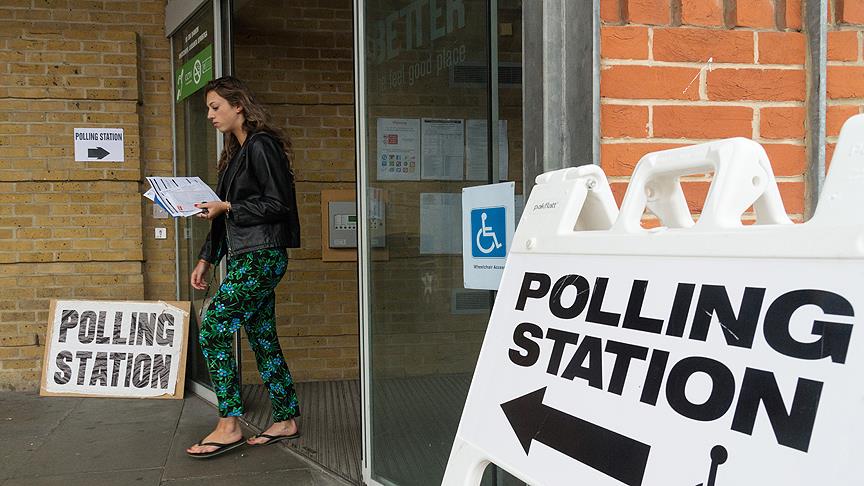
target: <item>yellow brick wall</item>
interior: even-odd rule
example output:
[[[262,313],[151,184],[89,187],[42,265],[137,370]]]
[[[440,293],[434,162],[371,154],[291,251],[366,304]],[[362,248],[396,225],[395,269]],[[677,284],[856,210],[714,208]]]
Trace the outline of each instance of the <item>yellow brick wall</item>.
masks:
[[[144,175],[171,175],[172,157],[169,41],[164,36],[164,0],[107,2],[51,0],[4,0],[0,6],[0,285],[0,389],[33,389],[37,388],[50,298],[95,299],[174,299],[174,245],[172,239],[156,241],[149,237],[155,225],[140,194]],[[124,128],[125,162],[74,162],[73,128]]]
[[[38,384],[49,298],[175,299],[174,222],[152,219],[151,204],[140,196],[147,176],[173,174],[170,44],[164,33],[165,0],[142,1],[4,0],[0,6],[0,281],[5,289],[0,298],[0,389],[35,389]],[[358,377],[358,344],[355,264],[321,262],[320,191],[325,188],[353,188],[353,82],[351,0],[337,0],[325,7],[294,11],[306,20],[292,23],[297,49],[274,61],[273,72],[286,70],[279,62],[290,62],[296,84],[274,82],[268,104],[297,144],[298,199],[303,225],[303,248],[292,250],[290,271],[279,289],[278,317],[283,348],[298,381]],[[124,128],[126,143],[125,163],[74,163],[73,129],[85,127]],[[167,240],[153,239],[155,226],[168,227]],[[246,379],[257,380],[252,362],[246,362]],[[314,34],[325,26],[329,34]]]

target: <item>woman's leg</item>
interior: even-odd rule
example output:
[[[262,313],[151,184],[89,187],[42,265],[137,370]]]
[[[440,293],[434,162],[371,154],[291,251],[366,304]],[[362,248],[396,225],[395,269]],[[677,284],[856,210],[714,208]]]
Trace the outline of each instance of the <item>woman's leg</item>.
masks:
[[[236,317],[235,303],[231,297],[230,287],[226,288],[227,278],[216,292],[201,322],[199,334],[199,342],[211,379],[217,397],[220,420],[213,432],[199,442],[229,444],[242,438],[242,432],[236,417],[242,415],[243,411],[237,375],[237,368],[232,347],[234,334],[241,324]],[[187,452],[197,454],[215,451],[218,446],[202,446],[197,444],[188,448]],[[229,278],[234,266],[229,261]]]
[[[216,430],[202,441],[223,443],[237,441],[243,435],[235,418],[243,414],[236,363],[232,348],[233,336],[240,326],[254,316],[278,283],[285,271],[285,265],[267,265],[271,253],[279,254],[280,250],[261,250],[240,255],[228,261],[228,273],[213,298],[201,324],[199,340],[217,398],[220,420]],[[215,447],[193,446],[187,450],[191,452],[205,452]]]
[[[283,356],[276,331],[275,318],[275,292],[271,292],[263,302],[255,315],[245,323],[246,333],[255,355],[258,369],[270,397],[274,422],[264,433],[273,437],[294,435],[299,431],[294,418],[300,415],[299,404],[292,377]],[[272,257],[266,264],[278,270],[287,267],[287,256],[282,253]],[[261,444],[272,440],[265,437],[257,437],[248,440],[252,444]]]
[[[230,281],[231,269],[214,296],[203,318],[199,334],[199,343],[210,375],[213,388],[218,400],[219,417],[237,417],[243,414],[239,383],[237,376],[237,367],[233,349],[233,337],[241,325],[242,310],[237,299],[232,298],[234,293]]]
[[[288,421],[301,414],[292,376],[288,367],[284,360],[275,327],[275,292],[272,292],[254,319],[249,321],[245,327],[247,336],[256,357],[257,367],[267,389],[272,405],[274,422]]]

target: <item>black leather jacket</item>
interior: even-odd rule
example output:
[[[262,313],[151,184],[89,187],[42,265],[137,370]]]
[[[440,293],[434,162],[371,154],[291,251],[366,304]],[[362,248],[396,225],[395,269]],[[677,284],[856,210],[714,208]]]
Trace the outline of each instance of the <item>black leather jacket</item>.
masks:
[[[231,211],[213,220],[206,240],[199,253],[199,258],[215,264],[225,255],[232,256],[260,249],[275,248],[295,248],[300,246],[300,230],[293,176],[280,143],[266,132],[257,132],[249,135],[239,152],[219,177],[216,191],[221,200],[231,202]]]

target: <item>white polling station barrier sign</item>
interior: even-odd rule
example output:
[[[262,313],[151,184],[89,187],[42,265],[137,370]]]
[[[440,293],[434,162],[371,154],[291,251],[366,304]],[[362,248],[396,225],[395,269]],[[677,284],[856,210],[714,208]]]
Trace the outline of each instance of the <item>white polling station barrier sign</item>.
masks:
[[[518,227],[442,484],[446,486],[476,486],[489,461],[532,485],[705,485],[709,486],[859,484],[864,473],[858,442],[864,434],[864,326],[864,295],[857,289],[864,278],[864,186],[864,115],[851,118],[843,128],[816,213],[806,224],[789,225],[763,148],[750,140],[732,139],[646,155],[637,166],[617,219],[602,231],[575,231],[575,220],[606,219],[597,208],[580,203],[585,183],[579,167],[540,175]],[[682,174],[714,172],[702,215],[694,225],[677,181]],[[646,207],[658,216],[665,227],[646,230],[638,223]],[[752,206],[756,214],[756,225],[742,227],[741,214]]]

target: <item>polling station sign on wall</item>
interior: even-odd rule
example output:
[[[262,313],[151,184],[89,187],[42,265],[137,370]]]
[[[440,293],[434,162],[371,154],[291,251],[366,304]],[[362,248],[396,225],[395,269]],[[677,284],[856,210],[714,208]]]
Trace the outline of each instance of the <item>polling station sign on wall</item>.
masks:
[[[78,396],[144,398],[183,398],[186,352],[190,307],[188,302],[152,302],[52,300],[46,342],[40,395],[53,396]]]
[[[858,485],[864,476],[859,440],[864,434],[864,325],[864,295],[859,291],[864,272],[860,208],[864,200],[855,172],[864,159],[864,116],[858,116],[850,129],[844,128],[816,215],[805,225],[786,224],[774,179],[760,146],[736,141],[662,153],[637,167],[615,225],[605,231],[572,231],[579,212],[586,209],[585,186],[597,188],[597,181],[563,170],[535,186],[514,240],[442,485],[478,485],[483,462],[491,461],[532,485],[801,485]],[[697,227],[641,229],[638,224],[647,202],[662,214],[680,203],[684,215],[688,212],[674,172],[667,179],[651,179],[690,156],[695,163],[693,172],[715,171],[715,183]],[[760,211],[779,205],[775,224],[740,227],[740,214],[753,204]],[[741,170],[749,152],[761,160]],[[731,165],[703,163],[727,155]],[[717,217],[731,206],[739,219]],[[726,177],[730,168],[742,177]]]
[[[120,128],[101,128],[91,127],[89,128],[74,128],[74,156],[76,162],[123,162],[125,158],[124,129]]]

